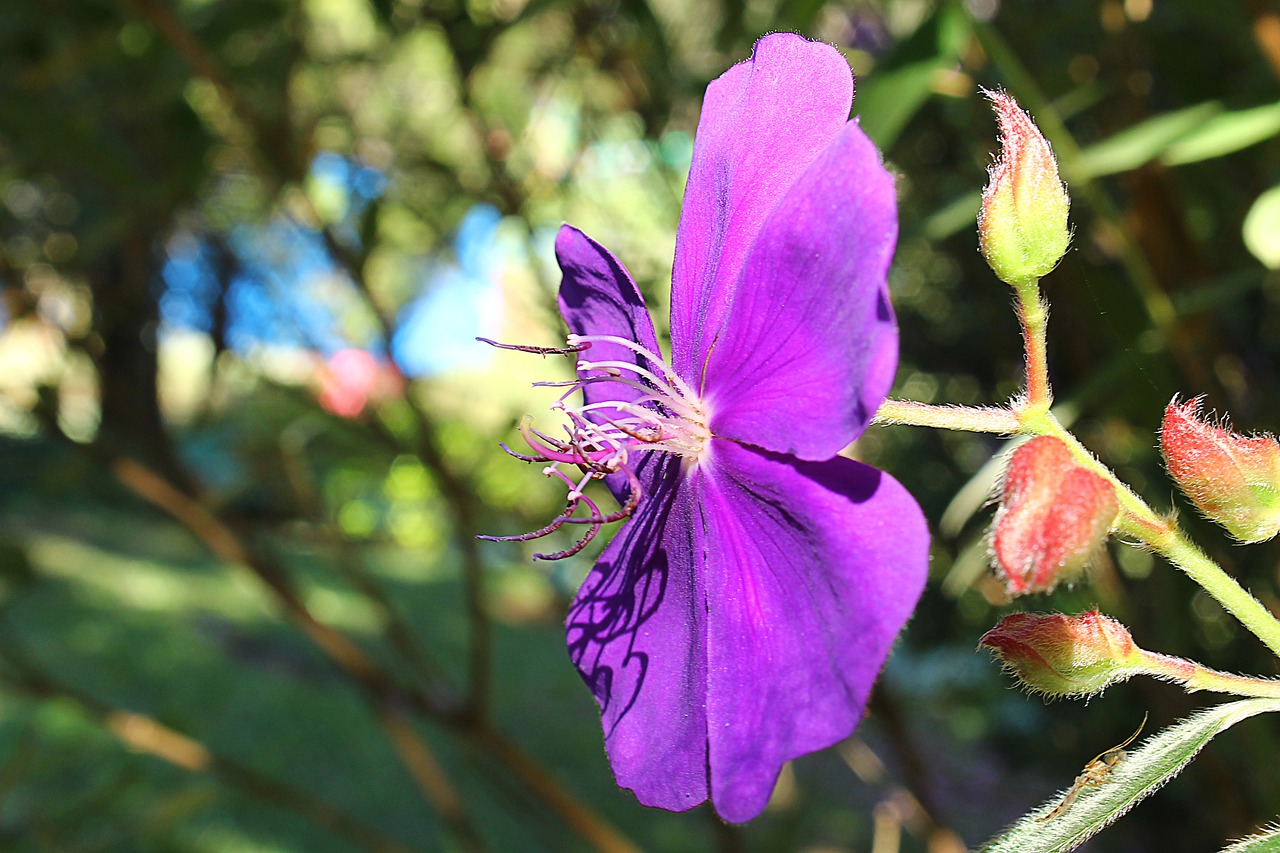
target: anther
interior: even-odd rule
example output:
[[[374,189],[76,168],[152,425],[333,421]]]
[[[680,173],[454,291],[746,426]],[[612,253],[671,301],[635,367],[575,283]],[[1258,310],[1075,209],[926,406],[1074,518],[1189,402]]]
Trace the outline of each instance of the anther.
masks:
[[[545,347],[528,345],[506,344],[482,337],[475,337],[476,341],[484,343],[499,349],[523,352],[541,355],[570,355],[582,352],[590,348],[591,344],[587,342],[570,343],[567,347]]]

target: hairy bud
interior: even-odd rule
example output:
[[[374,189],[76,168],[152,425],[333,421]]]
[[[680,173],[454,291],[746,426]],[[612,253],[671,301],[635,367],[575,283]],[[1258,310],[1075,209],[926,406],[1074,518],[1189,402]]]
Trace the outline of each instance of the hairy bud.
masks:
[[[989,182],[983,193],[979,224],[980,248],[985,259],[999,278],[1015,287],[1033,283],[1053,269],[1065,253],[1070,241],[1068,222],[1069,199],[1065,186],[1060,179],[1057,162],[1048,143],[1027,113],[1007,93],[986,91],[996,113],[999,127],[1001,151],[989,172]]]
[[[1124,680],[1144,670],[1143,652],[1135,644],[1128,630],[1120,623],[1093,610],[1079,615],[1023,613],[1010,614],[981,638],[980,644],[992,650],[1009,670],[1030,690],[1053,696],[1084,696],[1096,694],[1112,683]]]
[[[1280,533],[1280,442],[1270,435],[1243,436],[1207,422],[1200,413],[1200,397],[1181,404],[1175,398],[1166,409],[1161,431],[1161,448],[1170,474],[1184,493],[1206,517],[1222,525],[1239,541],[1249,543],[1265,541]]]
[[[1059,582],[1070,579],[1086,566],[1090,558],[1105,540],[1119,512],[1114,487],[1105,478],[1078,464],[1063,441],[1049,435],[1028,440],[1013,453],[1004,481],[1000,508],[994,523],[992,541],[994,562],[1003,576],[1010,596],[1051,591]]]

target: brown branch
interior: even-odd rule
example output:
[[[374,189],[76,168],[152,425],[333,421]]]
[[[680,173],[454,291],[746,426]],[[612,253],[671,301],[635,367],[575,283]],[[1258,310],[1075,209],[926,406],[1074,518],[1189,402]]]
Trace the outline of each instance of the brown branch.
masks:
[[[19,659],[11,638],[7,638],[0,651],[16,671],[0,674],[1,679],[37,698],[73,701],[82,713],[107,730],[128,748],[153,756],[192,773],[206,773],[247,794],[298,814],[314,824],[345,838],[360,848],[378,853],[413,853],[412,848],[312,794],[280,782],[245,765],[220,755],[193,738],[163,725],[149,716],[110,706],[87,694],[36,671],[25,658]]]
[[[175,51],[194,74],[212,84],[228,110],[252,138],[252,144],[274,169],[266,169],[268,179],[275,183],[280,176],[287,182],[300,179],[304,172],[303,161],[296,154],[288,123],[289,115],[280,115],[280,125],[275,125],[242,94],[215,54],[206,47],[163,0],[117,0],[123,9],[145,19]]]
[[[282,568],[245,542],[208,509],[135,460],[117,456],[109,465],[118,480],[140,497],[172,516],[204,543],[218,558],[247,567],[263,582],[292,621],[343,670],[362,691],[377,720],[426,799],[468,850],[481,851],[484,846],[461,800],[425,741],[412,729],[400,710],[405,704],[422,708],[437,716],[446,716],[447,711],[434,705],[428,696],[415,692],[409,695],[347,636],[314,618]]]
[[[321,533],[326,551],[333,555],[334,564],[348,581],[375,606],[381,619],[381,627],[400,656],[413,668],[435,700],[436,707],[456,709],[460,705],[443,666],[419,643],[414,632],[386,592],[373,578],[349,538],[345,536],[328,514],[307,464],[305,448],[308,438],[291,429],[281,437],[280,446],[285,473],[299,506],[312,518]],[[393,450],[400,450],[392,435],[391,437]]]
[[[462,563],[465,598],[470,629],[469,646],[469,670],[470,674],[469,711],[478,716],[486,715],[489,704],[492,660],[491,621],[485,602],[484,585],[484,566],[475,538],[479,531],[474,497],[465,483],[451,468],[440,444],[436,423],[408,391],[409,383],[393,360],[391,366],[405,391],[403,397],[414,420],[417,436],[416,453],[437,481],[451,514]],[[312,209],[313,220],[322,235],[329,253],[344,270],[375,317],[388,352],[396,330],[396,324],[390,313],[381,306],[369,285],[360,261],[339,241],[331,228],[323,224]]]
[[[473,537],[478,533],[474,501],[469,490],[448,465],[441,450],[434,421],[407,392],[403,396],[415,420],[418,436],[418,454],[439,482],[451,511],[463,565],[464,585],[471,636],[469,646],[470,684],[469,699],[470,712],[480,715],[488,711],[491,675],[491,627],[484,596],[484,567]],[[267,164],[273,164],[281,174],[268,174],[270,180],[282,177],[287,181],[299,177],[296,158],[283,152],[283,145],[270,143],[279,135],[241,94],[218,60],[170,9],[157,0],[121,0],[150,21],[196,75],[210,82],[242,123],[249,128]],[[380,305],[369,287],[360,260],[343,246],[334,233],[312,209],[310,215],[331,256],[343,268],[377,319],[388,350],[396,327],[390,313]],[[308,206],[311,200],[302,193],[301,197]]]
[[[305,632],[363,689],[383,728],[429,801],[465,842],[464,815],[454,810],[462,804],[456,793],[440,795],[442,784],[448,784],[425,742],[400,714],[399,707],[408,706],[450,725],[492,753],[569,826],[602,853],[639,853],[639,849],[614,827],[587,807],[542,767],[482,717],[452,713],[436,705],[420,691],[405,692],[343,635],[313,618],[280,569],[237,537],[223,522],[198,503],[134,460],[116,459],[111,466],[121,481],[139,495],[178,520],[220,557],[252,569]]]
[[[1251,3],[1252,25],[1251,29],[1259,50],[1277,78],[1280,78],[1280,13],[1263,0],[1255,0]]]
[[[558,813],[565,823],[602,853],[643,853],[640,849],[614,827],[583,805],[538,763],[512,742],[482,719],[470,731],[476,741],[490,751],[510,769],[529,789]]]

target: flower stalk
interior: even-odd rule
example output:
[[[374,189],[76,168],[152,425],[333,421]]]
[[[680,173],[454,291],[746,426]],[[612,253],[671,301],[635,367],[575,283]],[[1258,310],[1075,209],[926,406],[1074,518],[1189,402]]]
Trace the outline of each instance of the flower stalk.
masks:
[[[1047,331],[1048,307],[1041,296],[1037,282],[1028,286],[1016,288],[1018,299],[1018,317],[1022,330],[1025,353],[1026,387],[1023,408],[1037,412],[1048,412],[1052,404],[1052,392],[1048,377],[1047,356]]]

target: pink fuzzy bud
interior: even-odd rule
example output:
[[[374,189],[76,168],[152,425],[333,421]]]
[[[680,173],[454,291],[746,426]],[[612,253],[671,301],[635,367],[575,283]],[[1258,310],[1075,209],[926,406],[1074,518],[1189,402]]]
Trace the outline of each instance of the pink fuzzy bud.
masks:
[[[1205,516],[1222,525],[1239,541],[1249,543],[1268,540],[1280,532],[1280,443],[1270,435],[1243,436],[1207,422],[1200,412],[1200,397],[1181,404],[1175,398],[1166,409],[1160,436],[1162,450],[1169,472],[1180,488]]]
[[[1014,286],[1033,283],[1053,269],[1065,253],[1070,241],[1068,225],[1069,197],[1059,175],[1058,166],[1049,144],[1026,112],[1007,93],[987,91],[998,119],[1001,149],[999,156],[989,171],[989,182],[983,193],[982,209],[979,215],[979,235],[982,254],[999,278]]]
[[[980,644],[994,651],[1006,667],[1030,690],[1054,696],[1083,696],[1098,693],[1107,686],[1144,670],[1144,653],[1135,644],[1128,630],[1120,623],[1094,610],[1073,616],[1062,614],[1015,613],[1006,617],[980,640]]]
[[[1004,481],[1000,508],[994,523],[992,541],[995,562],[1011,596],[1050,591],[1060,582],[1068,579],[1083,569],[1110,531],[1119,511],[1114,487],[1105,478],[1078,464],[1063,441],[1049,435],[1028,440],[1013,453]]]

